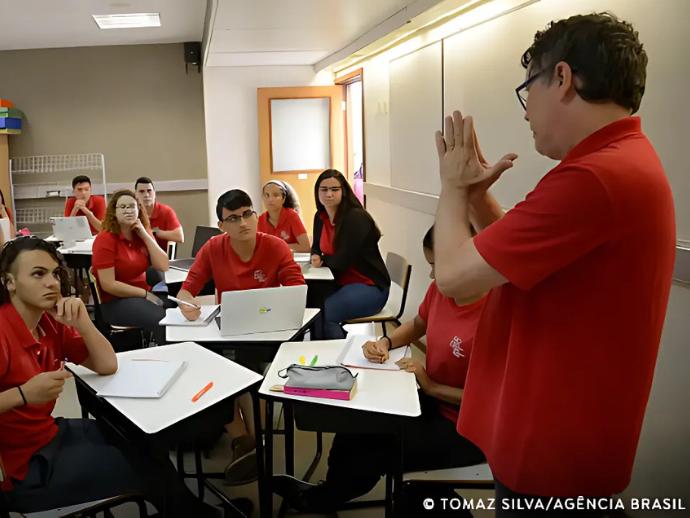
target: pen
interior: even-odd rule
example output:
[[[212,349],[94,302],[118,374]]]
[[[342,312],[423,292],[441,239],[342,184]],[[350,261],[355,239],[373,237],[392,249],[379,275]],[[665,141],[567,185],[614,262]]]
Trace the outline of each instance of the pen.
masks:
[[[213,387],[213,382],[211,381],[196,394],[192,397],[192,402],[196,402],[207,392]]]
[[[192,307],[196,309],[200,309],[200,306],[177,298],[173,296],[168,296],[167,298],[179,304],[183,304],[187,306]]]
[[[318,360],[318,355],[314,355],[310,363],[310,366],[315,366]]]

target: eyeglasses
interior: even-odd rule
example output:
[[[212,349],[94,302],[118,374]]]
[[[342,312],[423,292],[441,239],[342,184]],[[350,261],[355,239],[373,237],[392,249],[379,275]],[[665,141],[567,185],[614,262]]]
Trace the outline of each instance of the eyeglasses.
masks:
[[[530,77],[515,89],[516,94],[518,99],[524,110],[526,110],[526,106],[528,97],[528,89],[532,82],[534,82],[545,70],[545,69],[536,73]]]
[[[242,220],[248,220],[252,218],[257,213],[253,210],[248,210],[240,215],[231,215],[227,217],[222,220],[224,223],[235,224],[239,223]]]
[[[319,187],[319,193],[325,194],[329,192],[329,191],[334,194],[339,192],[343,189],[340,187]]]
[[[116,209],[118,209],[122,211],[123,212],[134,212],[138,209],[136,204],[132,204],[130,205],[116,205]]]

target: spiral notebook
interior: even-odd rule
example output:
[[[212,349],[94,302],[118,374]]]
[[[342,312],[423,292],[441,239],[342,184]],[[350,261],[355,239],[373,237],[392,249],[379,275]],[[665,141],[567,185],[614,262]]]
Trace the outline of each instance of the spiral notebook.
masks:
[[[98,381],[100,385],[96,387],[98,396],[111,397],[138,398],[161,398],[180,376],[186,367],[186,361],[172,361],[141,359],[119,360],[118,370],[115,374],[101,377]]]

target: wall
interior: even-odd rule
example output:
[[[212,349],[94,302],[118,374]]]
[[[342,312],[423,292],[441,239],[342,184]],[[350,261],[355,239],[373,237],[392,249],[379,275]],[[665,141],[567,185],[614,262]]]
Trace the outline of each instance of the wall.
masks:
[[[167,180],[198,179],[201,189],[192,195],[195,204],[205,206],[207,202],[205,191],[206,159],[202,76],[192,67],[188,75],[184,73],[183,44],[147,45],[28,50],[0,52],[0,92],[26,114],[23,135],[10,138],[10,156],[21,156],[97,152],[104,153],[107,179],[110,183],[124,182],[128,184],[141,175],[151,176],[155,182]],[[191,240],[196,225],[208,223],[204,213],[187,209],[188,198],[171,195],[173,206],[180,216],[187,235]],[[192,244],[186,243],[179,251],[185,254]],[[161,202],[169,196],[161,192]]]
[[[645,131],[653,142],[664,164],[674,192],[679,239],[690,239],[690,191],[684,149],[686,130],[683,122],[690,117],[690,106],[681,97],[688,89],[690,78],[690,48],[687,44],[685,22],[690,16],[690,3],[683,0],[664,0],[652,3],[641,0],[583,0],[576,2],[541,0],[466,30],[457,35],[444,34],[444,74],[435,80],[444,82],[444,113],[459,108],[474,115],[484,152],[491,161],[516,147],[521,156],[515,167],[500,180],[495,189],[499,201],[508,208],[524,197],[552,163],[533,150],[528,128],[513,89],[524,80],[524,71],[519,64],[519,55],[530,44],[533,34],[552,20],[583,12],[610,10],[636,25],[650,58],[646,93],[640,113]],[[394,149],[391,138],[401,131],[391,132],[395,102],[391,106],[389,61],[434,42],[427,34],[364,62],[364,113],[366,146],[367,204],[384,233],[381,243],[384,252],[390,250],[406,255],[413,264],[413,278],[406,316],[414,315],[428,283],[428,268],[423,259],[420,242],[435,213],[436,196],[395,188]],[[686,346],[690,328],[686,310],[690,305],[690,289],[676,284],[672,291],[655,378],[638,452],[633,480],[625,495],[650,496],[683,496],[690,507],[690,466],[679,459],[687,459],[687,445],[690,441],[690,410],[683,397],[690,392],[690,378],[686,373],[690,355]],[[419,135],[420,146],[433,141],[433,134]],[[430,77],[420,74],[418,81],[428,81]],[[410,132],[418,130],[414,124],[407,124]],[[436,175],[436,170],[418,173]]]
[[[210,221],[216,222],[215,204],[219,195],[232,188],[240,188],[248,192],[255,204],[261,208],[257,108],[257,87],[305,86],[332,85],[332,75],[325,73],[315,74],[311,66],[265,66],[261,67],[204,67],[204,94],[208,164],[208,212]]]

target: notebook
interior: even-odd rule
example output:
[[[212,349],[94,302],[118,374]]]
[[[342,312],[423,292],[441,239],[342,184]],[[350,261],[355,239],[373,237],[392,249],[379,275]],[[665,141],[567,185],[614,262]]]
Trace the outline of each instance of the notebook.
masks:
[[[182,373],[186,366],[186,361],[171,361],[140,359],[119,360],[118,371],[114,374],[103,378],[102,383],[97,392],[97,396],[132,398],[161,398]]]
[[[382,363],[371,362],[363,355],[362,345],[368,341],[376,341],[377,337],[366,335],[356,335],[350,334],[347,338],[346,343],[336,362],[347,367],[397,371],[401,369],[396,365],[396,362],[406,357],[411,357],[411,350],[409,345],[396,348],[389,351],[389,359]]]
[[[179,308],[170,308],[166,309],[166,316],[158,323],[163,326],[192,326],[203,327],[208,325],[220,312],[220,305],[206,305],[200,307],[201,315],[196,321],[188,321]]]

